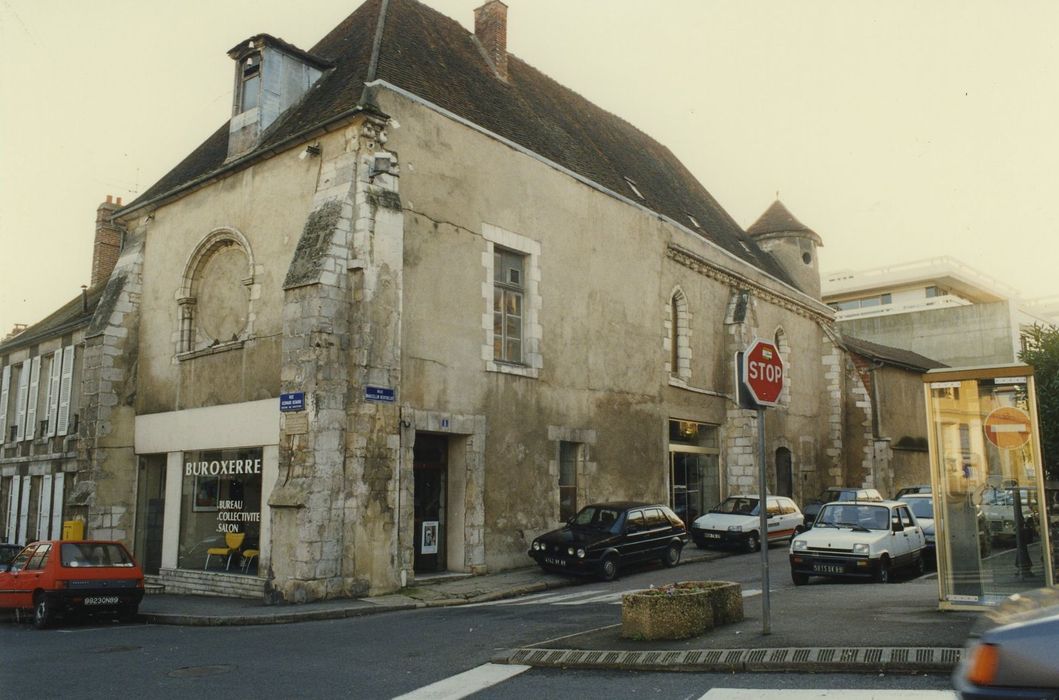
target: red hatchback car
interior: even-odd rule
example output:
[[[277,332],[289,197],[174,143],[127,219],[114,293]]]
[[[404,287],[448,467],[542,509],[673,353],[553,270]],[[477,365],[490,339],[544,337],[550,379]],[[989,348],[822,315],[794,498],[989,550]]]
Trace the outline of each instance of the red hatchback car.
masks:
[[[33,610],[33,622],[38,629],[46,627],[59,617],[69,614],[110,615],[126,620],[134,620],[144,593],[143,572],[120,542],[96,541],[43,541],[29,544],[12,561],[8,570],[0,572],[0,609]]]

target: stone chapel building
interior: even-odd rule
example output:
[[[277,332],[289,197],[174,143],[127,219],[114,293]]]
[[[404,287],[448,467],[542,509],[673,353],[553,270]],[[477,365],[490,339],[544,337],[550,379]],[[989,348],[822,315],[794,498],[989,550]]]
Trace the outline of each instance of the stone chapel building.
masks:
[[[777,202],[745,232],[664,145],[507,53],[505,3],[489,0],[475,11],[475,33],[414,0],[367,0],[316,45],[304,50],[265,33],[234,45],[232,118],[153,186],[112,215],[123,236],[122,250],[84,334],[79,463],[67,486],[89,495],[67,506],[65,518],[84,518],[90,536],[123,538],[170,589],[298,601],[391,591],[433,571],[483,572],[526,566],[529,542],[592,501],[630,499],[668,502],[689,521],[730,494],[756,491],[756,413],[737,406],[733,357],[755,337],[776,341],[785,362],[787,389],[766,420],[770,489],[804,501],[828,485],[874,485],[870,398],[820,296],[816,235]]]

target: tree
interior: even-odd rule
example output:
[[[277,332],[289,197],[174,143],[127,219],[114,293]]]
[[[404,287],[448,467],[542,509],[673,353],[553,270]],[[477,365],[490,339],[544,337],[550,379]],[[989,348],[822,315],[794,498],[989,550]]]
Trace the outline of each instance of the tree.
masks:
[[[1047,478],[1059,480],[1059,327],[1035,325],[1025,336],[1024,349],[1019,353],[1020,360],[1034,367],[1034,372],[1037,394],[1039,427],[1041,432],[1042,460]]]

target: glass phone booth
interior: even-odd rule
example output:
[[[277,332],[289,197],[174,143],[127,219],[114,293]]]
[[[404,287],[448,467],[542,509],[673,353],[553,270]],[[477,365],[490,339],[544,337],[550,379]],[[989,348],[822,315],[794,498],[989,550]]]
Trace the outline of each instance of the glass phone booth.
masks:
[[[939,606],[943,609],[975,609],[997,603],[1012,594],[1054,584],[1055,576],[1051,544],[1056,520],[1056,494],[1043,476],[1032,368],[1021,364],[998,367],[931,371],[924,375],[938,560]]]

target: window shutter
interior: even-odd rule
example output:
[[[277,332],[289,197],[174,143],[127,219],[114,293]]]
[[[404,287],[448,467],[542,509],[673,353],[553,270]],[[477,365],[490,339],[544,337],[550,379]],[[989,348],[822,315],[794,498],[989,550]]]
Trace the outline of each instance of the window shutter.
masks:
[[[64,497],[64,487],[65,473],[59,472],[54,475],[53,489],[54,493],[51,517],[51,531],[53,540],[62,537],[62,524]]]
[[[26,414],[30,368],[30,362],[26,361],[20,364],[18,390],[16,402],[16,427],[15,441],[18,442],[24,439],[25,420]]]
[[[58,415],[56,425],[58,435],[66,435],[69,427],[69,421],[74,355],[75,346],[71,345],[64,348],[60,383]]]
[[[28,521],[31,486],[32,481],[31,477],[27,476],[22,479],[18,523],[18,530],[16,543],[25,544],[28,540]]]
[[[11,365],[3,367],[2,379],[0,379],[0,445],[6,441],[7,429],[7,424],[8,402],[11,374]]]
[[[38,509],[37,530],[36,539],[41,540],[50,539],[48,534],[51,518],[50,518],[52,499],[52,487],[53,475],[47,474],[42,477],[42,482],[39,497]]]
[[[15,474],[12,479],[9,496],[8,511],[8,517],[6,526],[5,539],[6,542],[17,543],[16,532],[21,476]]]
[[[47,432],[45,437],[52,437],[56,435],[56,431],[57,415],[59,403],[59,390],[60,384],[63,352],[61,348],[53,353],[51,357],[49,382],[48,387],[46,407]]]
[[[30,366],[30,375],[27,402],[26,419],[26,423],[23,435],[24,439],[32,441],[37,432],[37,427],[36,423],[39,392],[40,362],[41,358],[39,355],[32,359]]]

